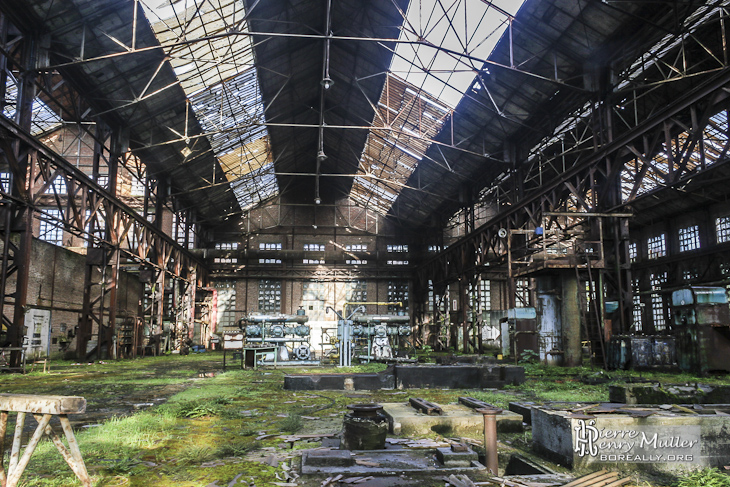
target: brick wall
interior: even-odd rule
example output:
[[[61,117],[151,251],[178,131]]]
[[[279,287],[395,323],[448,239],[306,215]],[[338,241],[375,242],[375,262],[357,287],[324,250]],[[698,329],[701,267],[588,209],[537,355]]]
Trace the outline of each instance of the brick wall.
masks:
[[[51,357],[63,356],[60,344],[62,336],[68,336],[60,331],[63,323],[68,330],[73,330],[78,323],[81,314],[83,302],[83,289],[86,257],[58,246],[34,239],[32,245],[31,263],[27,302],[29,308],[49,309],[51,313]],[[141,298],[139,281],[136,275],[121,271],[118,283],[117,321],[126,316],[137,316],[138,303]],[[9,280],[9,289],[15,289],[15,273]],[[5,306],[5,316],[12,316],[12,306]],[[68,345],[68,350],[75,350],[75,340]],[[98,274],[92,277],[97,282],[101,281]],[[106,303],[108,307],[109,298],[107,293]],[[94,326],[94,334],[99,330]]]

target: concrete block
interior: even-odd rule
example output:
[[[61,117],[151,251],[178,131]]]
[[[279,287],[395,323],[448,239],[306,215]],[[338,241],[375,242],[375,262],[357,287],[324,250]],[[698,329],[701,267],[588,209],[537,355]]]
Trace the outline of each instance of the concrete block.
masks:
[[[513,366],[503,365],[502,367],[501,365],[502,375],[501,379],[507,384],[514,385],[520,385],[526,381],[524,367],[518,366]]]
[[[363,476],[385,477],[372,481],[378,485],[392,485],[393,476],[398,474],[417,475],[424,475],[430,478],[435,478],[451,474],[460,474],[484,471],[484,466],[475,460],[468,465],[454,467],[440,464],[434,461],[434,451],[429,449],[417,450],[400,449],[402,450],[380,450],[356,452],[343,451],[351,454],[351,459],[355,463],[349,465],[313,464],[312,459],[316,463],[321,460],[315,453],[327,457],[328,452],[315,450],[303,453],[301,471],[302,475],[324,475],[333,477],[339,474],[354,476]]]
[[[436,453],[437,460],[446,467],[468,467],[472,465],[472,462],[478,461],[478,457],[476,453],[470,449],[465,449],[468,451],[453,451],[451,447],[444,447],[440,448],[437,448]]]
[[[488,388],[501,388],[508,384],[518,384],[524,382],[524,368],[515,366],[487,365],[463,365],[441,366],[428,365],[408,366],[397,365],[377,374],[312,374],[286,375],[284,381],[284,389],[289,390],[373,390],[398,388],[402,389],[421,388],[480,389]]]
[[[609,397],[611,402],[632,404],[730,404],[730,386],[724,385],[712,385],[700,384],[696,387],[692,386],[665,384],[627,384],[609,386]]]
[[[406,436],[423,436],[435,432],[444,436],[464,436],[474,438],[483,438],[483,415],[471,409],[460,404],[454,404],[442,405],[443,414],[439,416],[429,416],[415,410],[407,403],[383,403],[385,415],[389,418],[390,433]],[[497,432],[522,432],[522,416],[507,410],[497,415]]]
[[[368,390],[391,389],[395,388],[395,377],[391,374],[353,374],[352,378],[354,390]]]
[[[522,381],[524,381],[524,368],[510,366],[509,371],[505,370],[505,366],[497,365],[451,365],[447,366],[431,365],[405,366],[396,365],[395,370],[395,386],[400,389],[419,388],[438,388],[461,389],[490,388],[502,388],[507,383],[504,378],[509,375],[510,380],[519,382],[519,369],[522,369]]]
[[[653,472],[674,473],[711,467],[721,467],[730,463],[730,416],[711,414],[674,414],[657,409],[652,415],[645,417],[633,417],[628,414],[609,413],[595,414],[592,420],[565,410],[551,410],[535,407],[532,411],[533,449],[545,457],[562,465],[582,468],[590,466],[618,466]],[[592,443],[597,447],[596,454],[588,452],[587,435],[580,433],[582,425],[592,424],[600,435]],[[690,444],[695,436],[699,441]],[[587,447],[581,453],[581,445]],[[657,442],[653,441],[656,432]],[[646,406],[640,409],[646,411]]]
[[[531,424],[532,406],[534,406],[534,403],[526,402],[510,402],[508,405],[509,410],[516,413],[521,415],[525,424]]]
[[[305,452],[306,458],[303,460],[307,465],[319,467],[349,467],[355,464],[352,454],[349,450],[317,450],[313,451]]]

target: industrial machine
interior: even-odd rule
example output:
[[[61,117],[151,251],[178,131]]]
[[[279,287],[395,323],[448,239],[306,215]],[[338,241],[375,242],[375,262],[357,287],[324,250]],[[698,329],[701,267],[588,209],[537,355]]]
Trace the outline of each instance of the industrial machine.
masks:
[[[678,365],[683,370],[702,374],[712,371],[730,371],[730,308],[725,288],[718,287],[689,286],[672,292],[671,298],[673,319],[671,328],[676,340]]]
[[[613,335],[607,343],[607,368],[612,369],[632,369],[637,370],[658,369],[671,370],[677,368],[677,350],[675,337],[664,335]]]
[[[365,307],[357,307],[347,318],[329,306],[327,312],[332,311],[339,316],[336,339],[332,335],[331,330],[323,329],[323,344],[328,343],[337,346],[335,354],[341,366],[350,366],[354,357],[362,362],[396,360],[398,353],[413,348],[410,339],[412,332],[409,316],[402,313],[397,315],[375,315],[361,314]]]
[[[608,344],[608,368],[679,368],[684,371],[702,374],[714,371],[730,372],[730,361],[726,360],[730,353],[730,307],[725,287],[687,286],[671,292],[671,307],[672,321],[667,333],[655,335],[614,335]]]
[[[308,361],[313,359],[310,340],[311,330],[307,323],[309,319],[305,314],[304,309],[299,309],[296,315],[289,315],[281,314],[277,315],[255,314],[250,314],[240,320],[238,326],[245,334],[244,347],[251,347],[269,345],[278,345],[278,362],[293,360]]]
[[[351,334],[355,344],[355,353],[358,358],[365,361],[394,359],[396,355],[395,350],[406,350],[410,345],[409,338],[412,332],[408,316],[404,314],[398,315],[363,315],[353,315]]]

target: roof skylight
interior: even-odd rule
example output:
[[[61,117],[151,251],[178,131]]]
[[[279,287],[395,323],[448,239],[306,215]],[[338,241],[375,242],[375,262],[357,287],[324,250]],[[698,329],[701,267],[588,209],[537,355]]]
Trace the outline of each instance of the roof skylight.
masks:
[[[254,64],[252,38],[244,35],[225,35],[234,30],[247,31],[243,2],[235,0],[148,0],[143,5],[161,46],[184,40],[197,42],[181,43],[166,49],[171,64],[206,136],[242,208],[246,209],[278,192],[264,117],[264,110]]]
[[[482,63],[471,58],[483,60],[487,58],[510,22],[508,14],[513,16],[521,7],[523,0],[468,1],[464,0],[411,0],[400,36],[401,40],[413,41],[413,44],[401,43],[397,45],[390,71],[451,107],[455,107],[473,80],[477,72],[483,68]]]
[[[389,73],[379,104],[378,108],[360,160],[360,169],[354,180],[351,198],[355,201],[380,213],[386,214],[417,165],[423,158],[432,138],[439,132],[445,120],[451,111],[426,93],[418,93],[413,86]]]
[[[31,126],[30,131],[32,135],[39,135],[50,131],[62,125],[63,122],[60,116],[52,110],[39,98],[34,98],[32,107]],[[16,111],[16,106],[18,94],[18,88],[17,81],[10,75],[6,81],[5,103],[3,114],[10,119],[14,119]]]

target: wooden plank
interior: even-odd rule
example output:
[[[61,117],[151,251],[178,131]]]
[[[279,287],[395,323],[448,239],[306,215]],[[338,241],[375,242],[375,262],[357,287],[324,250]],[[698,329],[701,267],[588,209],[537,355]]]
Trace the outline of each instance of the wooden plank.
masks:
[[[604,469],[584,476],[574,480],[564,485],[563,487],[575,487],[579,484],[586,480],[592,479],[603,475],[608,472]]]
[[[604,486],[602,487],[618,487],[625,484],[630,482],[631,480],[630,478],[626,478],[624,479],[620,479]]]
[[[0,394],[0,411],[22,412],[36,414],[50,414],[54,415],[69,414],[79,414],[85,412],[86,405],[86,401],[83,397],[73,396],[40,395],[24,394],[6,394]]]
[[[597,480],[593,482],[585,487],[603,487],[616,481],[621,479],[618,478],[618,473],[616,473]]]
[[[614,472],[610,472],[590,479],[582,481],[578,483],[573,487],[601,487],[606,483],[610,483],[618,478],[618,473]]]

